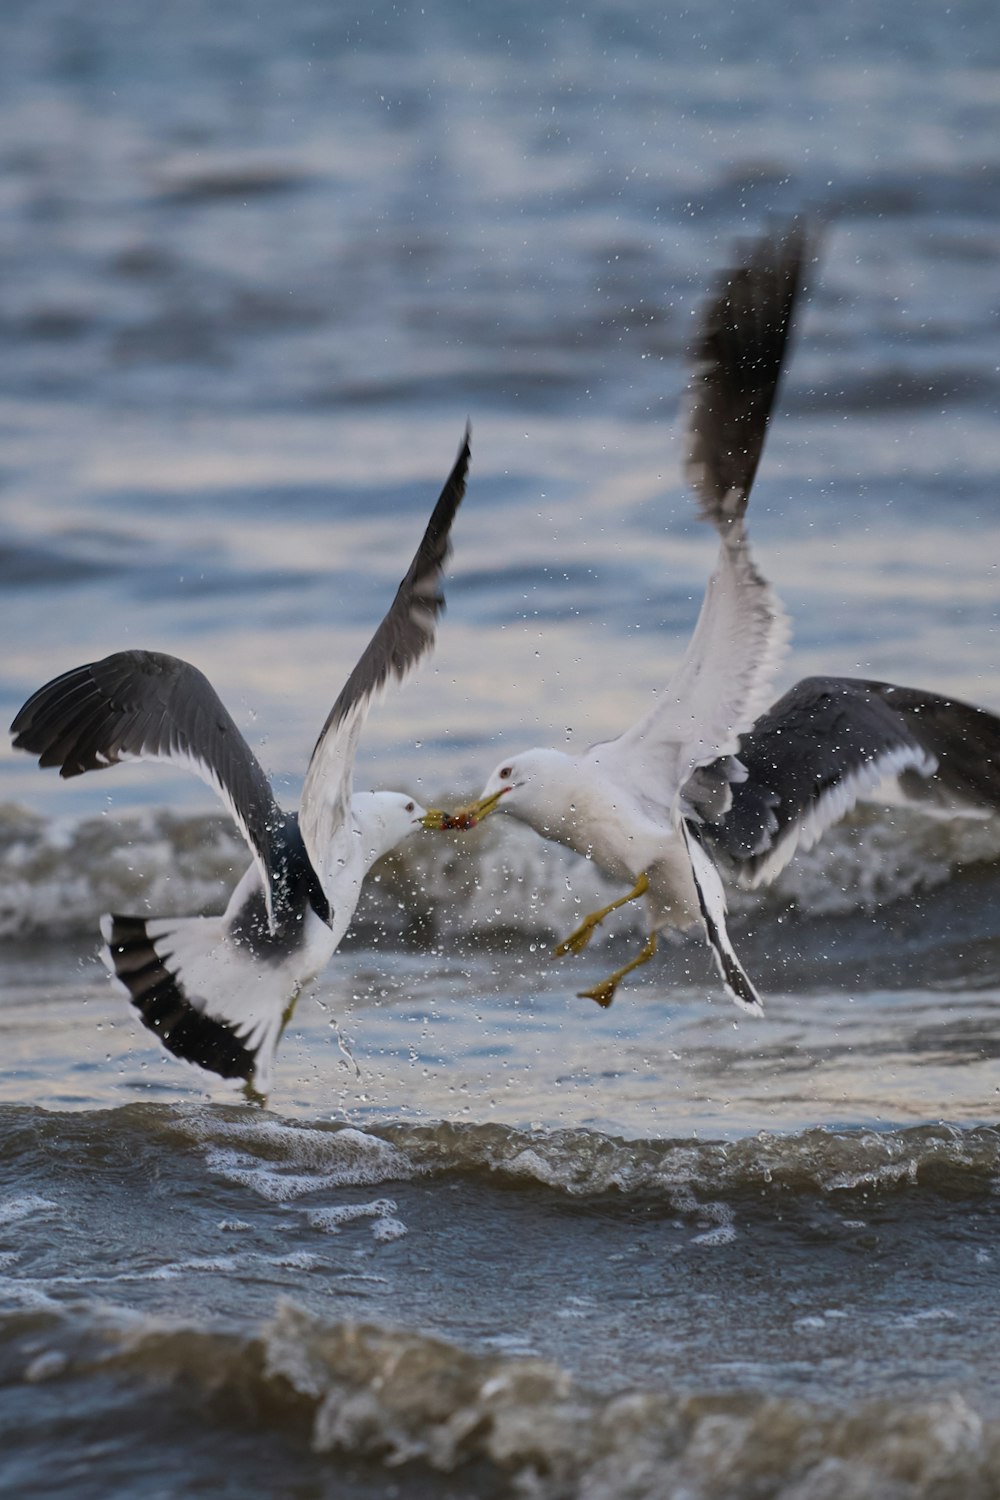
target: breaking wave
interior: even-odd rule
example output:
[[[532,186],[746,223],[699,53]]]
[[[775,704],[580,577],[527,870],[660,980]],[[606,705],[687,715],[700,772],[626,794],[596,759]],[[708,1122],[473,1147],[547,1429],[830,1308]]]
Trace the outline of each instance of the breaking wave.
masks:
[[[95,1300],[93,1268],[50,1277],[27,1257],[27,1225],[43,1216],[53,1244],[70,1228],[61,1193],[21,1190],[0,1205],[12,1249],[0,1266],[0,1365],[9,1399],[29,1390],[36,1410],[51,1390],[61,1411],[75,1399],[109,1409],[134,1430],[183,1433],[189,1447],[225,1458],[242,1439],[275,1439],[283,1454],[351,1466],[337,1481],[336,1493],[502,1497],[518,1500],[656,1500],[666,1495],[702,1500],[939,1500],[944,1494],[986,1498],[1000,1490],[1000,1421],[986,1399],[938,1380],[931,1391],[901,1392],[888,1382],[879,1400],[832,1390],[819,1378],[807,1395],[714,1378],[695,1359],[681,1372],[569,1369],[558,1357],[527,1354],[471,1333],[461,1339],[429,1333],[407,1296],[404,1268],[355,1253],[366,1243],[379,1255],[406,1234],[405,1220],[431,1191],[442,1219],[454,1212],[453,1186],[495,1184],[496,1233],[518,1231],[513,1199],[535,1204],[557,1233],[591,1201],[597,1222],[608,1223],[609,1200],[622,1200],[638,1227],[659,1210],[697,1232],[688,1242],[705,1266],[734,1243],[774,1245],[753,1226],[786,1225],[798,1202],[812,1268],[824,1240],[815,1209],[825,1204],[838,1224],[925,1221],[940,1248],[940,1213],[975,1226],[1000,1177],[1000,1130],[938,1126],[881,1132],[812,1130],[784,1137],[762,1134],[731,1143],[680,1139],[630,1141],[585,1130],[520,1130],[493,1124],[387,1124],[366,1130],[324,1122],[294,1122],[236,1107],[131,1105],[70,1116],[21,1105],[0,1112],[0,1152],[23,1176],[71,1160],[78,1180],[129,1169],[199,1209],[191,1218],[217,1224],[223,1189],[229,1253],[170,1242],[107,1268]],[[330,1271],[314,1232],[353,1236],[339,1270],[386,1280],[385,1302],[362,1319],[348,1319],[328,1305]],[[205,1283],[259,1285],[276,1264],[290,1268],[302,1286],[237,1320]],[[126,1289],[167,1284],[179,1289],[167,1312],[123,1305]],[[954,1317],[933,1298],[927,1308],[889,1301],[886,1319]],[[621,1267],[588,1281],[595,1295],[612,1294]],[[786,1303],[780,1290],[758,1315],[775,1316]],[[512,1288],[507,1313],[516,1329],[518,1292]]]
[[[92,932],[104,910],[149,911],[164,915],[221,910],[249,859],[245,847],[225,818],[152,809],[120,819],[101,817],[47,821],[17,806],[0,806],[0,938]],[[365,887],[352,932],[363,940],[377,930],[380,941],[402,941],[417,929],[427,938],[485,934],[542,939],[575,920],[577,914],[619,894],[592,865],[507,819],[498,818],[467,835],[415,837],[377,866]],[[1000,820],[938,819],[907,810],[860,808],[811,851],[800,853],[769,890],[729,893],[733,915],[761,918],[793,909],[816,917],[858,913],[942,886],[959,872],[975,867],[991,876],[1000,866]],[[621,934],[633,919],[621,912],[613,930]]]
[[[588,1129],[525,1129],[498,1123],[392,1122],[361,1129],[334,1123],[300,1123],[267,1114],[252,1116],[242,1107],[138,1105],[71,1118],[16,1106],[14,1118],[29,1119],[40,1150],[49,1136],[65,1144],[67,1134],[79,1135],[77,1149],[85,1155],[96,1122],[113,1123],[116,1136],[132,1138],[131,1155],[195,1152],[213,1180],[239,1184],[263,1202],[290,1204],[317,1190],[383,1187],[427,1177],[487,1181],[508,1189],[545,1190],[559,1198],[587,1199],[611,1196],[659,1202],[682,1213],[709,1200],[760,1205],[797,1198],[846,1202],[850,1197],[910,1193],[915,1200],[944,1191],[952,1201],[993,1194],[1000,1179],[1000,1128],[990,1125],[963,1128],[943,1123],[888,1130],[819,1128],[786,1135],[763,1132],[731,1141],[675,1138],[627,1139]]]
[[[657,1500],[669,1494],[697,1500],[825,1500],[875,1496],[904,1500],[955,1494],[987,1496],[1000,1486],[1000,1426],[955,1392],[915,1402],[869,1400],[839,1405],[771,1395],[642,1388],[608,1391],[589,1389],[551,1361],[472,1352],[446,1340],[373,1322],[330,1321],[292,1300],[280,1299],[270,1319],[251,1336],[95,1309],[94,1330],[100,1340],[61,1339],[62,1316],[50,1310],[27,1309],[37,1344],[43,1325],[47,1347],[22,1366],[21,1381],[35,1385],[99,1376],[132,1391],[154,1388],[165,1409],[197,1403],[197,1423],[218,1424],[220,1441],[232,1440],[234,1423],[279,1434],[286,1442],[384,1474],[395,1494],[426,1493],[434,1475],[465,1480],[460,1493],[538,1500]]]
[[[65,1115],[26,1105],[0,1109],[0,1164],[30,1141],[32,1160],[71,1151],[84,1168],[104,1132],[110,1132],[131,1163],[163,1161],[199,1161],[210,1181],[240,1185],[257,1201],[290,1205],[317,1191],[382,1188],[419,1179],[480,1180],[509,1190],[543,1190],[559,1199],[634,1198],[682,1211],[706,1200],[753,1204],[768,1213],[767,1200],[786,1202],[793,1198],[845,1202],[852,1196],[911,1194],[914,1201],[942,1192],[951,1200],[993,1195],[1000,1178],[1000,1128],[992,1124],[963,1128],[943,1123],[888,1130],[818,1128],[787,1135],[763,1132],[733,1140],[682,1138],[627,1139],[585,1128],[525,1129],[498,1123],[388,1122],[361,1129],[333,1122],[298,1122],[243,1107],[133,1104],[113,1110]],[[52,1205],[29,1192],[0,1203],[0,1222],[12,1222]]]

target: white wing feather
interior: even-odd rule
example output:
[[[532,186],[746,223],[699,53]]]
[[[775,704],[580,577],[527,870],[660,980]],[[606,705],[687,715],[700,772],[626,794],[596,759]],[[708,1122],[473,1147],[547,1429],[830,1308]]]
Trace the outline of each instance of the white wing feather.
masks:
[[[741,521],[734,520],[722,538],[716,568],[709,582],[696,626],[681,663],[650,710],[616,741],[594,747],[588,755],[600,761],[603,770],[620,775],[649,807],[675,814],[681,789],[694,769],[738,751],[740,735],[748,730],[770,701],[775,677],[789,639],[788,619],[775,592],[755,568]]]

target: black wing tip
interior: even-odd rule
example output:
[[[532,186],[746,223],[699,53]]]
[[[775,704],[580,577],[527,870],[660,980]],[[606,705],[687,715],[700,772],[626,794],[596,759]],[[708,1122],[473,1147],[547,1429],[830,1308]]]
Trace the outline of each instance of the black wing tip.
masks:
[[[53,709],[61,709],[67,698],[72,699],[91,671],[91,663],[74,668],[51,679],[33,692],[20,707],[10,725],[9,732],[13,738],[14,748],[37,754],[43,752],[48,746],[51,737],[45,733]]]
[[[42,769],[58,768],[63,778],[69,778],[116,763],[120,756],[112,752],[103,752],[94,736],[96,708],[101,705],[101,691],[95,674],[104,668],[137,653],[119,653],[104,660],[74,667],[45,683],[28,698],[16,715],[10,727],[13,747],[37,756]]]
[[[471,420],[467,420],[458,455],[440,493],[408,569],[387,612],[338,695],[319,734],[310,759],[310,771],[325,740],[343,724],[360,703],[364,714],[369,703],[386,688],[392,678],[400,682],[433,646],[436,621],[446,606],[439,580],[451,550],[451,528],[464,496],[471,453]],[[417,625],[409,617],[416,590],[423,619]]]
[[[865,684],[889,709],[901,716],[914,740],[937,762],[935,773],[922,781],[911,772],[903,774],[902,784],[906,793],[917,800],[937,800],[940,792],[960,803],[996,815],[1000,810],[1000,717],[987,709],[950,696],[870,680]]]
[[[704,826],[714,854],[743,887],[772,880],[790,859],[806,818],[839,785],[871,796],[881,775],[893,777],[908,800],[955,811],[958,806],[993,815],[1000,813],[1000,717],[983,708],[927,691],[871,679],[812,675],[800,680],[776,701],[741,738],[739,757],[748,772],[746,780],[733,786],[730,808]],[[824,829],[840,819],[837,813],[822,825]]]
[[[109,914],[102,919],[101,928],[116,976],[129,992],[131,1002],[145,1024],[172,1054],[227,1079],[240,1078],[251,1085],[256,1067],[256,1053],[247,1048],[230,1026],[199,1011],[189,1002],[179,978],[168,970],[148,935],[146,919]]]
[[[84,735],[76,727],[71,713],[67,713],[66,720],[54,722],[50,719],[40,723],[33,717],[23,717],[23,710],[11,727],[12,747],[35,756],[41,769],[58,769],[61,778],[70,779],[92,771],[101,770],[118,763],[120,757],[114,752],[100,752],[98,744],[88,744]],[[54,697],[50,702],[51,706],[59,707],[58,701]]]
[[[31,731],[31,724],[22,722],[20,714],[11,724],[9,732],[12,737],[12,747],[30,754],[39,754],[42,747],[35,743]]]
[[[800,287],[806,264],[813,259],[813,221],[800,214],[783,221],[777,221],[756,235],[743,237],[737,241],[732,264],[715,275],[709,296],[709,314],[723,308],[737,291],[763,282],[776,291],[787,287],[790,282],[795,289]],[[690,352],[695,360],[701,356],[707,338],[704,326],[696,336]]]
[[[432,517],[432,522],[443,502],[447,504],[450,500],[452,504],[450,515],[452,519],[465,494],[469,468],[471,461],[471,438],[472,432],[471,419],[467,419],[462,440],[456,459],[445,483]]]
[[[469,466],[471,462],[471,421],[467,420],[462,442],[458,454],[445,482],[426,526],[411,567],[400,588],[404,588],[417,578],[442,568],[450,553],[450,534],[453,523],[466,492]],[[443,598],[437,601],[438,610],[443,606]]]
[[[688,479],[696,493],[700,515],[718,528],[743,519],[787,357],[796,306],[804,292],[807,264],[816,258],[820,235],[811,218],[799,214],[740,243],[734,265],[717,276],[689,356],[693,402],[687,466]]]
[[[719,274],[715,280],[714,295],[721,298],[731,287],[761,279],[777,289],[783,285],[792,298],[805,290],[808,267],[817,264],[824,236],[826,220],[814,211],[797,213],[782,219],[775,217],[756,235],[741,237],[737,242],[733,265]]]
[[[800,212],[783,219],[774,217],[759,234],[741,242],[745,257],[751,265],[759,266],[765,269],[776,263],[784,268],[790,269],[804,263],[811,242],[813,220],[811,215]]]
[[[92,766],[84,763],[75,747],[71,750],[51,733],[40,730],[32,720],[22,722],[20,714],[11,726],[12,748],[23,751],[36,757],[39,767],[43,769],[58,769],[61,777],[65,779],[79,775],[90,769],[100,769],[111,762],[95,761]]]

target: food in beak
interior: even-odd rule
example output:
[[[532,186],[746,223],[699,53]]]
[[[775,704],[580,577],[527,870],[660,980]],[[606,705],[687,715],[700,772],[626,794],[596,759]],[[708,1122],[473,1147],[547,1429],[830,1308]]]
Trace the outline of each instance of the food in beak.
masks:
[[[466,831],[473,828],[495,809],[507,788],[503,788],[487,797],[482,798],[450,813],[442,809],[429,809],[420,821],[423,828],[430,831]]]

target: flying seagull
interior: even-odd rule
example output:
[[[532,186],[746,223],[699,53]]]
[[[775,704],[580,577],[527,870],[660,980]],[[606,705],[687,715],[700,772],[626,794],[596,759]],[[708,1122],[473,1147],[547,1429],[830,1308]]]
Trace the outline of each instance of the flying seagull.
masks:
[[[808,247],[801,226],[756,243],[742,265],[724,277],[706,310],[695,358],[694,397],[688,440],[687,475],[704,515],[720,533],[719,559],[696,628],[679,667],[651,709],[623,735],[575,757],[553,750],[531,750],[506,759],[491,775],[479,800],[456,813],[430,812],[426,826],[467,829],[498,807],[592,859],[610,878],[631,884],[626,894],[587,917],[554,953],[581,952],[598,924],[614,909],[645,895],[649,937],[638,956],[583,995],[609,1006],[622,977],[652,957],[659,931],[702,923],[728,995],[743,1009],[760,1015],[762,1002],[728,942],[721,871],[748,889],[773,880],[799,847],[809,848],[859,801],[887,797],[957,813],[991,814],[1000,811],[1000,718],[975,706],[917,689],[841,676],[804,678],[762,714],[785,633],[780,606],[750,561],[742,522],[778,384],[794,304]]]
[[[219,793],[254,856],[222,915],[178,918],[107,915],[101,919],[105,963],[125,988],[144,1022],[173,1053],[227,1078],[243,1078],[248,1097],[262,1099],[269,1092],[276,1049],[301,989],[320,972],[346,933],[368,868],[420,825],[425,810],[403,792],[353,792],[353,768],[358,742],[370,708],[392,680],[402,680],[433,647],[438,616],[444,605],[441,583],[453,522],[465,491],[470,449],[469,430],[396,596],[332,707],[309,762],[297,814],[279,807],[267,776],[207,678],[194,665],[162,653],[128,650],[68,671],[39,689],[22,707],[11,728],[15,744],[67,778],[129,760],[165,760],[193,771]]]
[[[811,247],[804,226],[796,221],[781,234],[756,240],[740,265],[722,277],[704,312],[693,357],[692,394],[685,472],[703,516],[719,533],[719,553],[693,634],[677,670],[646,713],[619,737],[575,755],[557,749],[532,749],[505,759],[492,773],[479,800],[457,814],[431,813],[428,826],[470,827],[497,807],[592,860],[611,880],[629,883],[627,894],[587,917],[554,953],[580,952],[609,911],[644,896],[649,937],[638,955],[585,994],[606,1007],[623,977],[654,956],[659,931],[702,925],[726,990],[739,1007],[760,1014],[762,1002],[728,940],[723,882],[703,840],[704,801],[713,791],[712,811],[720,817],[745,770],[736,758],[741,737],[767,705],[788,634],[784,610],[751,558],[743,520],[779,384],[795,305]],[[706,766],[718,768],[699,805],[691,800],[689,789]]]

